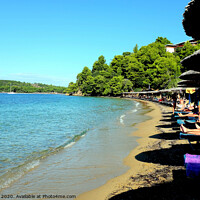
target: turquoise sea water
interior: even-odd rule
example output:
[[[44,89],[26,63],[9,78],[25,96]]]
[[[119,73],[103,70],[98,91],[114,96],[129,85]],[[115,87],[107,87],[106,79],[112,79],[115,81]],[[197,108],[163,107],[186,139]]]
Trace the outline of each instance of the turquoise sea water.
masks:
[[[88,145],[103,145],[109,141],[101,143],[95,142],[102,139],[107,133],[108,140],[112,140],[113,145],[117,144],[117,134],[121,134],[122,130],[128,134],[134,131],[134,125],[144,120],[141,116],[142,109],[142,105],[136,102],[122,99],[110,98],[80,97],[76,97],[61,95],[39,94],[0,94],[0,181],[0,189],[7,187],[13,182],[17,180],[34,167],[40,165],[40,161],[49,156],[55,155],[64,149],[72,148],[71,151],[78,151],[71,146],[75,144],[79,145],[83,148],[82,152],[85,156],[87,150],[89,156]],[[122,144],[126,146],[130,145],[129,149],[132,149],[131,142],[129,138],[130,144]],[[109,148],[105,144],[102,148]],[[98,146],[95,151],[100,151]],[[70,155],[74,155],[68,151]]]

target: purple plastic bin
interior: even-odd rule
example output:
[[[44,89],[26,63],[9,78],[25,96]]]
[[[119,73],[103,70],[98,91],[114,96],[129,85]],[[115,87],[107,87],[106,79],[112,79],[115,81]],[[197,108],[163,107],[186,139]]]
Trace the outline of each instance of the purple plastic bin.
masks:
[[[186,167],[186,176],[192,178],[196,179],[200,179],[200,164],[198,163],[188,163]]]
[[[200,165],[200,155],[199,155],[185,154],[184,158],[185,156],[185,164],[192,163],[199,163]]]

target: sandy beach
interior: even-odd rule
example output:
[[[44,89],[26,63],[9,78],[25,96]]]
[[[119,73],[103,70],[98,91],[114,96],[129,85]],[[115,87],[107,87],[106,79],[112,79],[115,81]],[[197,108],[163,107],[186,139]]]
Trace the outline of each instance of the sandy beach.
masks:
[[[77,197],[78,200],[103,200],[110,199],[110,200],[135,199],[199,199],[198,194],[198,189],[195,190],[199,184],[192,180],[186,178],[183,156],[186,153],[192,153],[190,146],[186,140],[179,140],[179,132],[178,127],[173,127],[171,117],[172,111],[171,113],[172,108],[160,105],[156,103],[141,101],[151,108],[151,111],[146,114],[152,118],[142,123],[137,126],[138,130],[132,134],[141,138],[136,141],[140,144],[134,149],[130,153],[124,160],[124,164],[131,168],[124,174],[108,181],[107,183],[100,187],[91,191],[82,194]]]

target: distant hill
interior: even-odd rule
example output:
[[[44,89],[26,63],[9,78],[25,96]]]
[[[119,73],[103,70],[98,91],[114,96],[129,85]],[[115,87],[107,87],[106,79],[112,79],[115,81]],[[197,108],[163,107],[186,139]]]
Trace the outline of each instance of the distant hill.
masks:
[[[66,93],[66,87],[57,86],[44,84],[40,83],[35,83],[33,84],[24,82],[8,80],[0,80],[0,92],[10,92],[10,89],[12,92],[21,93]]]

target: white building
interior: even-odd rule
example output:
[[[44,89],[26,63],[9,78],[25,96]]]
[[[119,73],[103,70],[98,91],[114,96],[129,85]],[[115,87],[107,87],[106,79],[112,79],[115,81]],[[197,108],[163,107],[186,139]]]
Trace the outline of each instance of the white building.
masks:
[[[180,42],[182,43],[174,44],[167,44],[166,47],[166,51],[172,53],[174,53],[176,50],[176,48],[181,47],[183,47],[185,43],[186,42]],[[195,40],[189,40],[189,41],[193,46],[197,45],[197,41]]]

